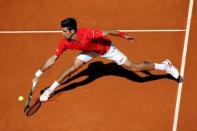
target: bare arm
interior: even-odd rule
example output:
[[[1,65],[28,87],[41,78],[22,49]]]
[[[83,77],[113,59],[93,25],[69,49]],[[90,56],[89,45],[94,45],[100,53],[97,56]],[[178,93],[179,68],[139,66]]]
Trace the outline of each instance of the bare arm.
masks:
[[[54,65],[54,64],[58,58],[58,56],[54,55],[52,55],[52,56],[47,59],[47,60],[40,68],[35,74],[35,75],[32,81],[33,83],[37,83],[37,82],[39,78],[43,73],[44,72],[50,68],[50,67]]]
[[[106,35],[111,35],[118,36],[119,31],[115,30],[104,30],[103,33],[104,37]]]
[[[104,30],[103,32],[103,36],[108,35],[118,36],[126,39],[132,42],[134,41],[134,38],[130,37],[132,36],[129,36],[126,34],[122,32],[115,30]]]
[[[52,55],[52,56],[48,58],[46,62],[45,61],[44,65],[41,66],[40,70],[43,72],[50,68],[52,66],[53,66],[56,61],[58,57],[56,55]]]

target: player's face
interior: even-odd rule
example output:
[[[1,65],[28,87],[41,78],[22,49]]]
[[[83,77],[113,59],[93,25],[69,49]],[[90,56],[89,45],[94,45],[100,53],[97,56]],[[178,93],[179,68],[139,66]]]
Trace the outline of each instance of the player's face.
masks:
[[[62,30],[63,32],[62,33],[64,37],[68,40],[70,40],[72,38],[73,34],[74,33],[71,33],[70,29],[69,31],[67,27],[63,27]]]

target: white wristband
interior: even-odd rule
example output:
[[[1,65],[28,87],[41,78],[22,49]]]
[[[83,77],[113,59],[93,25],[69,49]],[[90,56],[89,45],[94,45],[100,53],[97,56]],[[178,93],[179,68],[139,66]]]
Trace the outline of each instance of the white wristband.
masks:
[[[36,77],[39,77],[44,73],[40,70],[38,70],[35,74]]]

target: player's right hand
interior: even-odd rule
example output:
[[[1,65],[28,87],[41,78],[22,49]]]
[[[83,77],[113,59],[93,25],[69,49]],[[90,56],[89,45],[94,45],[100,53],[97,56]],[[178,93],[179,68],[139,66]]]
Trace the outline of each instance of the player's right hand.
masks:
[[[32,80],[33,85],[35,85],[38,81],[39,77],[35,76]]]

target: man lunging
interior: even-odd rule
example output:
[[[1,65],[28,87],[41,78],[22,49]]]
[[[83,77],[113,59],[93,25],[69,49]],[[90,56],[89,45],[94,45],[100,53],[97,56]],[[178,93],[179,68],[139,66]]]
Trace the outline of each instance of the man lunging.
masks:
[[[61,21],[62,32],[64,37],[60,42],[58,47],[52,56],[49,58],[47,60],[39,69],[35,74],[34,79],[33,77],[33,82],[37,82],[40,76],[54,64],[62,53],[66,50],[69,49],[74,50],[78,50],[82,51],[76,56],[76,58],[71,66],[66,69],[61,74],[48,89],[46,89],[42,95],[40,97],[40,101],[44,102],[48,100],[51,94],[56,88],[62,84],[63,84],[64,80],[67,79],[82,66],[96,57],[101,57],[114,61],[114,62],[130,71],[136,72],[137,71],[160,70],[164,71],[172,76],[176,79],[180,78],[179,77],[179,73],[177,69],[172,65],[171,61],[167,59],[160,63],[147,62],[147,61],[139,63],[137,63],[133,62],[126,57],[122,52],[118,50],[110,39],[105,36],[110,35],[120,37],[128,40],[132,42],[133,38],[120,31],[108,30],[103,30],[86,28],[82,29],[77,29],[77,23],[75,19],[71,18],[67,18]]]

